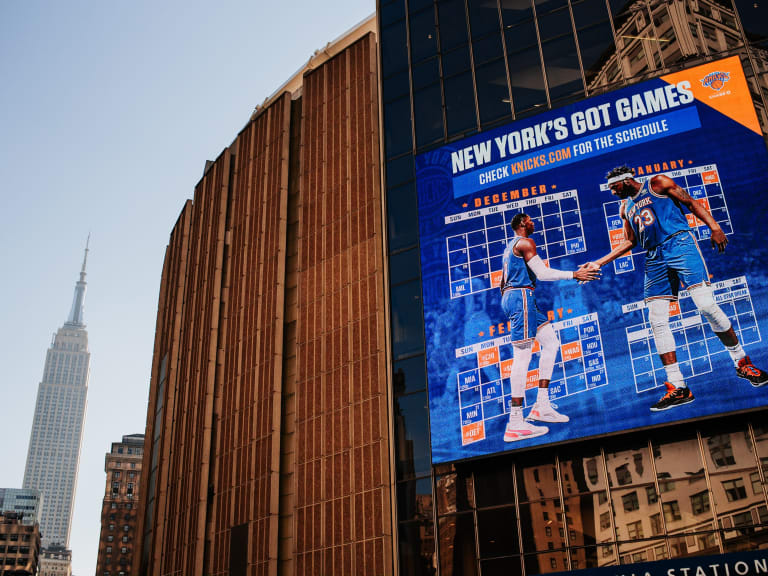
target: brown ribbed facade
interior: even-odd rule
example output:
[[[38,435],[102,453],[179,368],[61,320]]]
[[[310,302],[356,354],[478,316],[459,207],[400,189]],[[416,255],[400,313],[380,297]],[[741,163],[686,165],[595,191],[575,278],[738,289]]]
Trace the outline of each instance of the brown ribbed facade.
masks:
[[[140,515],[141,544],[133,564],[141,575],[391,574],[393,570],[390,465],[386,383],[384,279],[375,36],[369,33],[304,74],[302,87],[282,93],[260,109],[233,142],[207,169],[172,231],[162,275],[145,444],[146,505]]]

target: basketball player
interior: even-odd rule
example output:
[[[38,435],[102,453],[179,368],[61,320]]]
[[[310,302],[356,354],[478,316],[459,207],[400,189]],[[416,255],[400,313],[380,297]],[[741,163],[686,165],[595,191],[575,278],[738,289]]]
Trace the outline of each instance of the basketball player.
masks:
[[[715,302],[706,265],[683,211],[683,206],[711,229],[711,246],[722,254],[728,242],[724,233],[707,209],[666,175],[658,174],[641,183],[634,179],[634,170],[626,166],[614,168],[606,176],[611,193],[622,200],[620,210],[625,238],[616,248],[587,267],[598,268],[631,251],[638,243],[647,251],[645,265],[644,298],[649,310],[649,318],[657,350],[666,371],[666,394],[651,407],[651,411],[661,411],[693,402],[694,396],[684,381],[677,361],[675,341],[669,325],[669,302],[677,299],[682,280],[699,312],[708,322],[731,356],[738,376],[751,382],[752,386],[761,386],[768,382],[768,374],[754,365],[744,351],[727,316]]]
[[[537,280],[549,281],[574,279],[584,283],[600,277],[599,268],[584,266],[575,272],[549,269],[537,254],[535,242],[530,236],[534,230],[534,222],[524,212],[513,216],[510,226],[516,234],[506,247],[503,257],[503,270],[500,286],[502,297],[502,307],[511,323],[511,335],[514,355],[510,377],[512,396],[509,420],[505,430],[504,441],[511,442],[539,436],[548,433],[548,427],[535,425],[523,418],[522,411],[528,368],[532,354],[533,340],[538,340],[541,350],[539,365],[539,383],[537,399],[528,416],[528,420],[556,423],[569,421],[568,416],[557,412],[550,402],[548,388],[559,346],[557,335],[546,317],[537,307],[534,290]]]

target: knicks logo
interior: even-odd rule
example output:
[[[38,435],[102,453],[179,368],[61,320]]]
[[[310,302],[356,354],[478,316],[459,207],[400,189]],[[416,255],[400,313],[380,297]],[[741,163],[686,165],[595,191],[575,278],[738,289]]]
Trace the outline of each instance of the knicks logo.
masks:
[[[702,79],[700,81],[704,87],[708,87],[716,91],[720,91],[723,87],[730,79],[730,72],[721,72],[713,72],[707,75]]]

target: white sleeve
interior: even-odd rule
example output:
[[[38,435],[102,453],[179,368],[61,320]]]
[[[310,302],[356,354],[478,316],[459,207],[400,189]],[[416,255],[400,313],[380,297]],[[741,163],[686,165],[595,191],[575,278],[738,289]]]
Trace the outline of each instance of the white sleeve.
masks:
[[[534,273],[539,281],[552,281],[573,279],[573,272],[553,269],[547,267],[539,256],[536,255],[526,262],[527,265]]]

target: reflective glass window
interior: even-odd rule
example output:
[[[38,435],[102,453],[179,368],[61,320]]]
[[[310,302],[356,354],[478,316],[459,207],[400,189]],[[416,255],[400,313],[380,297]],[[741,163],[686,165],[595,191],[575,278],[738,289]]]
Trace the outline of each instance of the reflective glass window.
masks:
[[[519,543],[515,507],[504,507],[477,511],[478,535],[479,552],[481,558],[485,558],[501,556],[508,556],[519,553]]]
[[[500,59],[477,67],[475,75],[477,86],[477,94],[480,118],[481,123],[488,123],[503,117],[511,115],[511,104],[504,60]]]
[[[407,39],[406,28],[403,21],[387,27],[382,27],[381,32],[381,47],[382,69],[382,76],[387,77],[396,72],[402,70],[407,69]]]
[[[510,504],[514,504],[514,483],[511,465],[502,463],[494,465],[489,464],[475,469],[474,474],[475,490],[478,507],[483,507]]]
[[[418,278],[419,274],[419,256],[418,251],[416,248],[395,254],[390,256],[390,283],[393,285]]]
[[[657,476],[660,480],[670,478],[688,478],[692,476],[702,474],[704,470],[698,438],[695,433],[685,437],[665,438],[653,441],[654,460]]]
[[[427,411],[427,400],[426,391],[409,395],[397,397],[393,403],[394,407],[395,437],[398,446],[402,446],[406,449],[397,450],[397,473],[398,479],[406,479],[430,473],[429,439],[427,427],[428,416]]]
[[[443,73],[445,77],[451,76],[470,69],[470,55],[468,45],[464,45],[450,52],[444,53],[442,57]]]
[[[468,38],[464,0],[443,0],[438,5],[438,15],[440,31],[440,39],[441,51],[445,52],[451,49],[468,42]]]
[[[446,109],[446,118],[448,136],[468,131],[476,127],[476,117],[472,76],[467,72],[444,80],[444,86]]]
[[[750,42],[759,46],[768,47],[768,5],[764,2],[756,2],[753,0],[735,0],[735,4],[740,16],[740,20]]]
[[[486,62],[503,57],[503,50],[501,36],[498,34],[492,34],[482,39],[473,42],[473,58],[476,67]]]
[[[481,572],[482,576],[518,576],[522,575],[521,557],[517,556],[510,556],[512,557],[497,558],[481,560]]]
[[[381,26],[385,27],[405,17],[405,3],[401,0],[396,0],[386,3],[382,3],[379,8],[379,15]]]
[[[392,303],[392,343],[393,353],[396,359],[402,356],[423,352],[424,346],[422,312],[422,304],[420,283],[415,281],[393,287],[391,291]]]
[[[574,39],[572,33],[542,44],[542,51],[544,56],[545,68],[551,100],[554,101],[584,90]]]
[[[531,552],[563,548],[565,544],[564,539],[560,534],[564,534],[565,526],[563,522],[563,514],[559,499],[550,499],[519,505],[520,528],[523,540],[523,552]],[[549,536],[545,528],[550,527]]]
[[[519,51],[533,46],[537,46],[538,41],[536,27],[534,21],[528,21],[511,28],[505,29],[505,39],[507,51],[511,53]],[[512,67],[510,70],[513,71]]]
[[[524,555],[524,563],[526,575],[544,574],[554,572],[560,572],[568,570],[567,561],[567,557],[563,550],[555,553],[529,554]]]
[[[600,87],[611,83],[617,80],[619,75],[618,61],[614,57],[616,50],[609,21],[604,22],[582,29],[577,32],[587,86],[588,90],[593,91]]]
[[[602,454],[598,451],[579,454],[566,453],[560,455],[560,468],[564,491],[566,493],[580,493],[604,490],[607,484],[605,478],[604,465]],[[569,492],[568,487],[573,488]]]
[[[584,0],[572,3],[573,18],[577,29],[588,27],[600,22],[608,21],[608,14],[605,0]]]
[[[408,0],[408,8],[411,13],[424,9],[433,5],[433,0]]]
[[[518,497],[520,502],[531,501],[547,498],[556,498],[560,495],[557,478],[557,469],[553,459],[543,458],[536,461],[531,462],[527,460],[525,464],[519,463],[515,466],[517,481]]]
[[[538,19],[539,32],[542,42],[556,38],[567,34],[571,34],[573,30],[569,11],[565,9],[543,16]]]
[[[431,84],[438,82],[440,78],[439,61],[437,57],[434,57],[413,66],[413,90],[417,91]]]
[[[608,447],[605,452],[606,464],[608,473],[610,487],[625,486],[633,484],[652,483],[654,478],[649,455],[647,445],[641,445],[633,448],[622,449],[614,451]]]
[[[411,182],[406,184],[392,188],[387,191],[388,217],[388,237],[390,250],[396,250],[416,245],[418,234],[418,223],[415,184]]]
[[[508,55],[514,112],[518,115],[528,110],[534,110],[547,106],[547,100],[543,75],[538,47],[534,47],[517,52]]]
[[[667,525],[667,531],[676,530],[692,530],[701,529],[701,522],[711,522],[712,516],[709,512],[709,499],[706,478],[702,475],[688,477],[684,480],[659,482],[661,492],[659,496],[663,509],[667,502],[679,502],[679,518],[673,526]]]
[[[434,526],[431,520],[423,522],[400,523],[398,531],[400,574],[406,576],[435,576],[435,566],[436,562],[434,556],[435,545],[434,538]]]
[[[434,9],[431,7],[418,13],[411,15],[409,20],[410,26],[410,34],[411,54],[412,62],[416,63],[435,55],[437,52],[437,34],[436,30]]]
[[[440,89],[440,84],[436,83],[430,87],[414,92],[414,120],[417,146],[420,147],[434,142],[443,137],[443,132],[442,95]]]
[[[467,513],[439,518],[438,523],[440,574],[450,576],[472,576],[477,574],[474,522],[472,513]]]
[[[387,186],[390,187],[401,184],[406,181],[414,178],[413,158],[410,154],[387,162],[386,167]]]
[[[437,478],[436,483],[436,488],[438,507],[438,514],[442,515],[452,513],[470,510],[475,507],[474,492],[474,484],[472,475],[459,470],[459,472],[442,475]]]
[[[409,74],[407,70],[403,70],[382,81],[382,95],[384,102],[389,102],[395,99],[408,94],[410,89]]]
[[[384,120],[385,142],[386,153],[388,158],[394,157],[411,150],[412,141],[411,130],[411,111],[409,97],[404,97],[384,105]]]
[[[503,26],[506,28],[518,24],[523,21],[531,19],[533,15],[532,3],[531,0],[500,0]]]
[[[641,542],[625,543],[619,545],[620,564],[627,564],[650,561],[654,560],[654,549],[665,544],[664,540],[646,540]]]
[[[537,15],[541,15],[551,11],[563,8],[567,6],[567,0],[535,0],[536,9]]]
[[[398,521],[410,521],[414,520],[423,521],[431,521],[433,512],[433,503],[430,477],[398,483],[397,488],[397,495],[398,517]]]
[[[496,0],[467,0],[471,34],[473,38],[478,38],[492,32],[498,33],[500,29],[498,6]]]
[[[394,363],[393,383],[394,393],[399,395],[420,390],[426,389],[426,380],[425,359],[423,355],[419,355],[408,359],[399,361]]]
[[[566,520],[569,537],[569,546],[575,547],[592,546],[599,542],[611,541],[610,531],[607,531],[608,537],[604,536],[599,520],[602,514],[611,512],[607,502],[607,495],[603,492],[598,493],[586,494],[578,496],[566,497],[564,509],[567,509]],[[606,496],[604,500],[600,498],[600,495]]]

